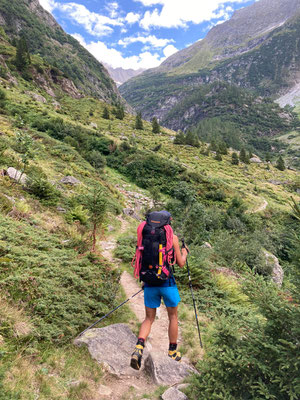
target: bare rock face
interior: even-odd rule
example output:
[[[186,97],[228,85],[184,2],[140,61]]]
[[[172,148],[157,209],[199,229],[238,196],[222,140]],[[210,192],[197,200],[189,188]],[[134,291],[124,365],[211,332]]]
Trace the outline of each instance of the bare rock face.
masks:
[[[284,273],[284,272],[281,266],[280,266],[278,258],[274,255],[266,251],[264,251],[267,266],[271,266],[270,267],[272,270],[272,279],[277,286],[281,287],[283,281]]]
[[[176,388],[175,387],[171,387],[162,395],[162,399],[165,400],[188,400],[188,397],[182,392]]]
[[[250,162],[253,163],[258,163],[258,164],[262,163],[262,160],[258,157],[252,157],[251,159],[250,157]]]
[[[75,185],[77,185],[81,183],[79,180],[72,176],[66,176],[62,178],[60,182],[64,184]]]
[[[188,376],[192,373],[196,373],[196,371],[190,366],[184,362],[178,362],[172,359],[166,355],[162,355],[151,351],[151,355],[145,359],[145,368],[146,372],[150,375],[155,383],[159,385],[173,385],[182,382],[184,378]]]
[[[109,372],[118,377],[125,376],[138,376],[141,372],[135,370],[130,367],[130,361],[131,355],[136,343],[137,338],[126,324],[115,324],[102,328],[90,329],[81,337],[75,339],[74,344],[79,346],[86,344],[92,357],[107,368]],[[145,359],[148,355],[147,348],[144,352]]]
[[[25,174],[20,171],[19,171],[12,167],[9,167],[6,171],[6,175],[8,175],[10,179],[12,179],[24,185],[26,182],[27,178],[26,174]]]

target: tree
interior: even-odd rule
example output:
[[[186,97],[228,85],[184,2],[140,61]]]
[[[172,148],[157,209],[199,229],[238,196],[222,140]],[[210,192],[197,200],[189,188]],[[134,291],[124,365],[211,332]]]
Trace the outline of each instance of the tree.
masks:
[[[240,152],[240,158],[239,156],[240,161],[244,163],[249,164],[250,160],[249,162],[249,157],[246,152],[244,147],[243,147]]]
[[[95,253],[97,230],[103,223],[105,217],[107,206],[107,197],[104,192],[102,187],[94,187],[92,191],[85,197],[85,207],[89,210],[90,214],[90,221],[92,225],[92,247],[91,251]]]
[[[265,155],[265,160],[266,162],[270,162],[271,160],[271,155],[268,151]]]
[[[237,165],[239,164],[239,160],[238,156],[236,152],[233,152],[232,154],[232,158],[231,162],[233,165]]]
[[[179,133],[178,131],[174,140],[174,144],[181,144],[179,145],[185,144],[185,136],[183,132],[181,131],[179,131]]]
[[[217,151],[217,146],[215,140],[212,140],[209,146],[209,151]]]
[[[143,123],[142,119],[141,112],[138,112],[136,116],[135,123],[135,129],[143,130],[144,129],[143,127]]]
[[[30,63],[31,62],[29,53],[27,43],[24,37],[21,37],[17,43],[16,56],[15,60],[15,64],[18,70],[21,72],[25,71]]]
[[[218,161],[222,161],[222,156],[220,152],[218,150],[216,153],[215,159]]]
[[[223,141],[221,141],[219,145],[219,153],[223,155],[227,155],[228,151],[226,143]]]
[[[156,117],[153,117],[152,122],[152,132],[155,133],[160,133],[160,126],[158,122]]]
[[[117,118],[121,120],[123,120],[125,115],[124,106],[120,103],[119,102],[116,106],[115,110],[114,108],[114,113],[116,117]]]
[[[185,137],[185,144],[190,145],[194,147],[198,147],[200,146],[199,142],[199,138],[198,138],[197,134],[191,131],[188,131]]]
[[[108,108],[105,106],[102,114],[102,118],[109,120],[110,118],[110,116]]]
[[[276,166],[277,169],[283,171],[285,170],[285,164],[283,159],[282,156],[280,156],[277,161]]]
[[[20,154],[20,158],[19,162],[20,162],[21,173],[19,178],[19,182],[26,169],[28,165],[30,160],[34,158],[33,141],[30,135],[26,133],[22,132],[18,132],[16,135],[16,151]]]

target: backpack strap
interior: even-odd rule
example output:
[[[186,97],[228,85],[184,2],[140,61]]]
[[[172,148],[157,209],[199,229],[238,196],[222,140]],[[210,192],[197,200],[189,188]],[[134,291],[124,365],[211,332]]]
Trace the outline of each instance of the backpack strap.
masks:
[[[134,269],[134,274],[135,278],[138,278],[139,276],[141,265],[141,258],[143,249],[142,242],[143,237],[142,234],[144,228],[146,224],[146,221],[144,221],[138,226],[137,231],[137,241],[136,252],[132,260],[132,266]]]

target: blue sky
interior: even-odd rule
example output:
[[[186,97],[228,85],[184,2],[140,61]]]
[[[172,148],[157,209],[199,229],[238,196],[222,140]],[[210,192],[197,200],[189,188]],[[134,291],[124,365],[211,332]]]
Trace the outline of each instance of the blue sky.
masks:
[[[120,67],[127,69],[150,68],[156,67],[169,56],[203,38],[212,27],[229,19],[236,10],[251,4],[257,0],[135,0],[39,0],[42,6],[51,13],[66,32],[72,35],[100,61],[108,64],[115,68]]]

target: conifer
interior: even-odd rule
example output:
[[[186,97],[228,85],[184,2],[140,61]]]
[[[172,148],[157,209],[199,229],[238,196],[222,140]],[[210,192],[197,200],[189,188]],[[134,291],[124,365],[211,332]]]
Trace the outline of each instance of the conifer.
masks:
[[[277,169],[283,171],[285,170],[285,164],[283,159],[282,156],[280,156],[277,161],[276,166]]]
[[[158,122],[156,117],[153,117],[152,122],[152,132],[155,133],[160,133],[160,126]]]
[[[102,118],[109,120],[110,118],[110,116],[108,108],[105,106],[102,114]]]
[[[236,152],[233,152],[232,154],[232,158],[231,162],[233,165],[237,165],[239,164],[239,160],[238,156]]]
[[[142,117],[140,112],[138,112],[136,116],[135,123],[135,129],[143,130],[144,128],[143,129],[143,124]]]

